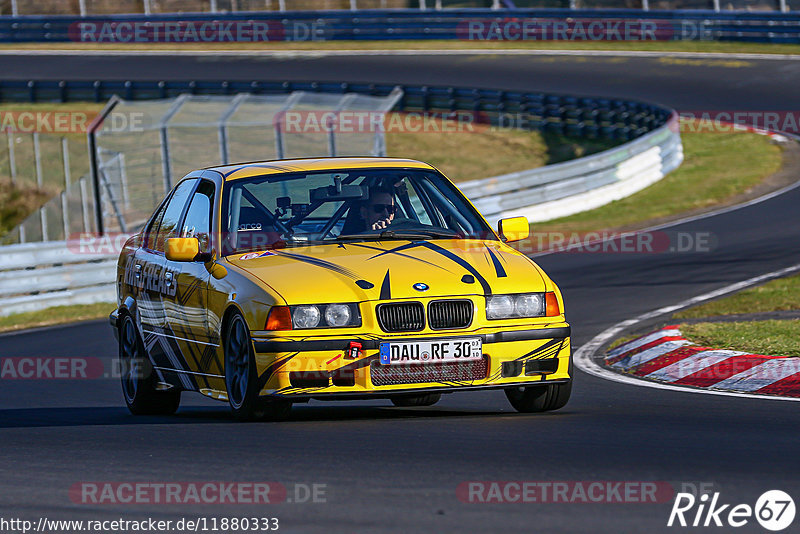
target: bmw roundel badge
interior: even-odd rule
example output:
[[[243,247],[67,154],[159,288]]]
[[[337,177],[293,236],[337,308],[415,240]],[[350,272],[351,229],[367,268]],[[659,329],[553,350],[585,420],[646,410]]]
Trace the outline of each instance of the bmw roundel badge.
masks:
[[[429,288],[428,284],[422,283],[415,283],[413,286],[414,289],[421,292],[427,291]]]

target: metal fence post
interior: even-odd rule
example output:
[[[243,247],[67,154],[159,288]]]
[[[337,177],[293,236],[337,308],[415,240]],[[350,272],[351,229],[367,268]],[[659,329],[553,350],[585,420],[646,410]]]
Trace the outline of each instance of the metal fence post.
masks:
[[[11,180],[13,184],[16,180],[17,172],[15,158],[15,139],[13,134],[11,130],[7,131],[8,142],[9,162]]]
[[[217,13],[218,11],[218,7],[217,0],[210,0],[210,6],[209,8],[211,13]]]
[[[283,130],[281,126],[286,112],[292,108],[296,101],[300,99],[304,93],[303,91],[298,91],[290,94],[280,109],[275,114],[273,118],[275,134],[276,154],[276,159],[283,159],[285,154],[285,147],[283,135]]]
[[[89,217],[89,209],[87,208],[87,204],[88,196],[86,190],[86,182],[84,178],[79,179],[79,185],[81,205],[82,218],[84,231],[88,233],[90,228]]]
[[[789,11],[786,0],[779,0],[780,10],[781,12],[785,12]]]
[[[642,0],[642,9],[645,11],[649,11],[649,0]]]
[[[225,164],[229,163],[229,154],[227,128],[227,122],[249,95],[248,93],[240,93],[235,97],[228,108],[224,111],[220,117],[218,129],[218,140],[220,152],[220,157],[221,163]]]
[[[18,0],[11,0],[12,14],[13,17],[19,16],[18,4]]]
[[[70,191],[71,177],[69,156],[68,149],[68,141],[66,137],[61,137],[62,153],[62,157],[64,173],[65,185],[65,189],[68,193]]]
[[[349,5],[350,3],[350,10],[355,11],[358,9],[357,4],[357,0],[350,0]]]
[[[42,238],[42,242],[46,242],[49,241],[48,236],[48,231],[46,211],[44,207],[39,209],[40,219]]]
[[[61,196],[62,217],[64,236],[64,240],[69,240],[70,228],[68,210],[68,200],[66,191],[62,191]]]
[[[189,96],[185,93],[177,97],[175,101],[162,118],[159,125],[160,135],[159,134],[162,163],[162,168],[165,190],[165,194],[171,190],[172,186],[168,133],[168,123],[177,112]]]
[[[33,136],[34,154],[35,164],[35,168],[37,183],[37,187],[42,188],[43,186],[43,174],[41,162],[40,144],[39,133],[34,131]]]
[[[37,185],[39,189],[43,189],[43,174],[41,162],[41,154],[39,134],[37,131],[33,133],[34,156]],[[40,215],[40,219],[42,234],[42,241],[48,241],[47,230],[48,232],[47,218],[46,209],[43,207],[39,209]]]
[[[87,14],[86,0],[79,0],[79,4],[80,16],[84,18]]]
[[[125,153],[118,153],[117,157],[117,161],[119,166],[119,174],[121,183],[122,197],[123,205],[125,209],[129,209],[130,207],[129,195],[127,177],[127,173],[125,161]]]
[[[278,3],[279,7],[279,11],[283,12],[286,11],[286,5],[285,0],[279,0]]]
[[[720,0],[713,0],[713,5],[714,11],[718,12],[721,11]]]
[[[151,0],[143,0],[143,2],[144,14],[147,15],[151,14]]]

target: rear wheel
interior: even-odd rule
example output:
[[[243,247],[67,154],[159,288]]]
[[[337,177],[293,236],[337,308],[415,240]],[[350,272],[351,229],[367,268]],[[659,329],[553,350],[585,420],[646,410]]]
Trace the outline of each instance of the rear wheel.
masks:
[[[508,388],[504,391],[510,403],[517,411],[526,413],[550,411],[559,409],[566,405],[570,398],[572,386],[572,380],[566,383]]]
[[[433,405],[439,401],[441,397],[441,393],[428,393],[430,394],[408,395],[400,395],[389,398],[393,404],[398,407],[430,406]]]
[[[254,354],[249,331],[243,318],[239,313],[235,313],[227,325],[225,340],[225,377],[229,403],[236,419],[247,421],[259,419],[278,420],[283,419],[290,413],[292,403],[282,399],[265,399],[259,397],[258,375],[256,369]]]
[[[176,388],[165,391],[156,390],[157,380],[151,364],[144,351],[144,347],[132,317],[127,314],[123,316],[119,334],[119,357],[121,369],[121,381],[124,398],[130,412],[135,415],[167,415],[174,414],[179,407],[181,391]]]

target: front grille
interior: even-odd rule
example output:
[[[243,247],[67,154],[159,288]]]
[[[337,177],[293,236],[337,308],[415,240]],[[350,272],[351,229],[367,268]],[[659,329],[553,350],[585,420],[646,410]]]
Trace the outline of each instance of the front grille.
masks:
[[[399,303],[382,304],[377,306],[377,314],[380,327],[387,332],[408,332],[419,331],[423,329],[425,324],[424,315],[424,306],[419,302],[403,302]]]
[[[471,324],[473,312],[473,305],[471,301],[467,300],[442,300],[431,302],[428,307],[428,318],[430,329],[444,329],[465,328]]]
[[[488,360],[485,356],[481,360],[428,364],[381,365],[378,361],[373,361],[370,368],[372,384],[376,386],[403,384],[462,381],[472,381],[486,378],[488,369]]]

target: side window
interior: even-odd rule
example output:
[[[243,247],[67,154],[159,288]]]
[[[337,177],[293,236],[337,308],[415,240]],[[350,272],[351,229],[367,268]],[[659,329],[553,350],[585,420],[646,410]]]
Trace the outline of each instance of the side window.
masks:
[[[198,179],[189,179],[180,183],[168,203],[159,227],[157,239],[154,250],[162,252],[165,250],[166,239],[179,236],[179,223],[190,194]]]
[[[209,250],[214,192],[214,187],[213,183],[204,180],[200,184],[191,201],[185,218],[181,232],[181,237],[194,237],[198,238],[200,245],[200,252],[206,252]]]
[[[148,227],[145,234],[145,249],[154,250],[155,248],[159,227],[168,203],[165,202],[160,208],[157,214],[153,218],[151,223]]]

